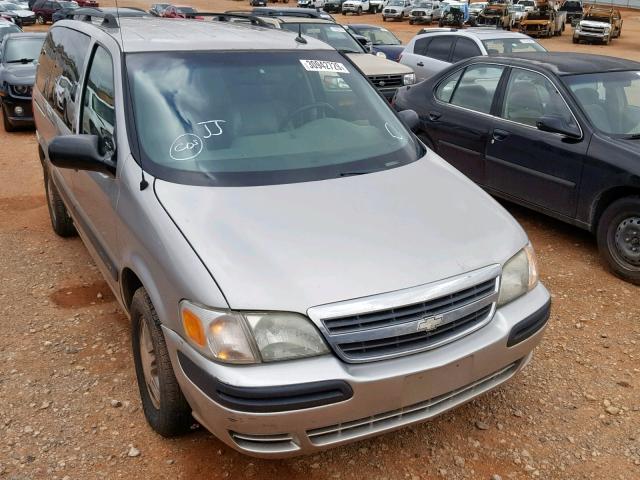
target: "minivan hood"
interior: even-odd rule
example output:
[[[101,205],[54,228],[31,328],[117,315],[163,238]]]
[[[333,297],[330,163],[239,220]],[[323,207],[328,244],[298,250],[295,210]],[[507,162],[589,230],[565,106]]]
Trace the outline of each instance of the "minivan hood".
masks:
[[[413,73],[413,70],[407,66],[394,61],[366,53],[349,53],[347,55],[366,76],[381,75],[393,75]]]
[[[392,291],[440,280],[492,264],[503,263],[526,244],[526,235],[512,217],[491,197],[431,152],[427,157],[408,165],[377,173],[314,182],[254,187],[213,187],[184,185],[155,180],[155,192],[159,201],[209,270],[232,308],[240,309],[292,311],[303,313],[312,306]]]

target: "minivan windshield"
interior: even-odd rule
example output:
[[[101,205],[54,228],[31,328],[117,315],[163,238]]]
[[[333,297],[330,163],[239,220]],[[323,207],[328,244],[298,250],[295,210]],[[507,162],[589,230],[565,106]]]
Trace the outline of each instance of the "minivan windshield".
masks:
[[[625,71],[621,72],[614,72],[572,75],[562,77],[563,81],[568,85],[577,101],[591,122],[596,128],[604,133],[625,138],[635,138],[640,139],[640,71]]]
[[[126,58],[139,151],[144,167],[156,176],[174,182],[199,185],[232,186],[262,185],[310,181],[364,174],[396,167],[415,161],[422,155],[422,149],[394,114],[386,102],[354,67],[335,51],[233,52],[163,52],[128,54]]]
[[[7,39],[2,60],[5,63],[34,62],[39,56],[44,42],[44,36],[40,37],[27,37],[21,38],[21,36]]]
[[[327,43],[337,50],[344,53],[366,53],[362,47],[342,26],[330,23],[283,23],[281,26],[282,28],[296,33],[300,31],[303,36],[310,36]]]

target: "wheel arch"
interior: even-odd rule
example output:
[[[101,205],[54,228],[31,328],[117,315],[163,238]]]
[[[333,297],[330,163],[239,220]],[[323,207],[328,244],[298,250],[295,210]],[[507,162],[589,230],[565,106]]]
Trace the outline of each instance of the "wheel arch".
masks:
[[[617,186],[607,189],[599,195],[593,203],[591,211],[591,219],[590,223],[592,232],[596,232],[601,216],[609,205],[618,200],[626,197],[640,195],[640,186]]]
[[[122,301],[128,313],[130,310],[132,301],[135,293],[139,288],[144,286],[138,275],[129,267],[125,267],[121,273],[121,285]]]

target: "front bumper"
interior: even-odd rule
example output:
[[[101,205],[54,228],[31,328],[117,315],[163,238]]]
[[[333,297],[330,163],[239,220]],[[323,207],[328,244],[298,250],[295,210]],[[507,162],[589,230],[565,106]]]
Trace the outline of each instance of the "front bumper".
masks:
[[[359,364],[348,364],[331,355],[300,360],[250,366],[232,366],[215,363],[201,356],[174,331],[163,328],[176,377],[198,421],[222,441],[237,450],[257,457],[284,457],[311,453],[373,436],[432,418],[498,386],[508,380],[527,364],[534,348],[540,341],[549,314],[550,296],[541,284],[529,293],[498,310],[489,324],[467,336],[436,349],[408,356],[382,361]],[[265,395],[272,389],[274,398],[281,400],[282,391],[293,388],[296,393],[290,403],[281,404],[276,408],[264,408]],[[333,397],[329,404],[316,403],[300,407],[295,401],[317,400],[318,389]],[[312,397],[298,395],[300,387],[312,388]],[[323,385],[335,385],[327,390]]]
[[[343,3],[342,8],[342,13],[357,13],[358,11],[358,9],[362,9],[363,12],[365,10],[361,7],[363,6],[345,6]]]
[[[31,99],[19,99],[9,96],[2,96],[2,107],[6,113],[9,123],[15,126],[33,126],[34,123]],[[22,108],[22,114],[16,113],[16,107]]]
[[[608,34],[581,31],[577,32],[574,31],[573,38],[579,40],[594,40],[603,41],[607,38]]]
[[[431,23],[433,20],[432,14],[418,15],[416,15],[410,14],[409,18],[412,22],[417,24],[422,23]]]
[[[391,18],[398,19],[403,18],[403,13],[401,12],[385,12],[383,9],[382,16],[386,18]]]

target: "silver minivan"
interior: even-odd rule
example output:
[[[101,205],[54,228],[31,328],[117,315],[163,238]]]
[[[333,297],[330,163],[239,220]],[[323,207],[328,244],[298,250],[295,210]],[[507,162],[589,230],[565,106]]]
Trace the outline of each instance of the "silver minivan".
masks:
[[[414,111],[395,113],[347,57],[310,36],[231,23],[115,17],[103,14],[103,23],[63,20],[50,28],[39,62],[33,98],[38,141],[52,226],[60,236],[79,234],[130,320],[133,355],[144,415],[153,429],[166,437],[186,432],[195,419],[232,448],[255,456],[282,457],[323,450],[432,418],[506,382],[528,363],[549,317],[550,296],[538,279],[535,256],[524,231],[498,203],[421,143],[408,129],[418,121]],[[69,103],[62,108],[54,102],[53,88],[62,74],[70,81]]]

